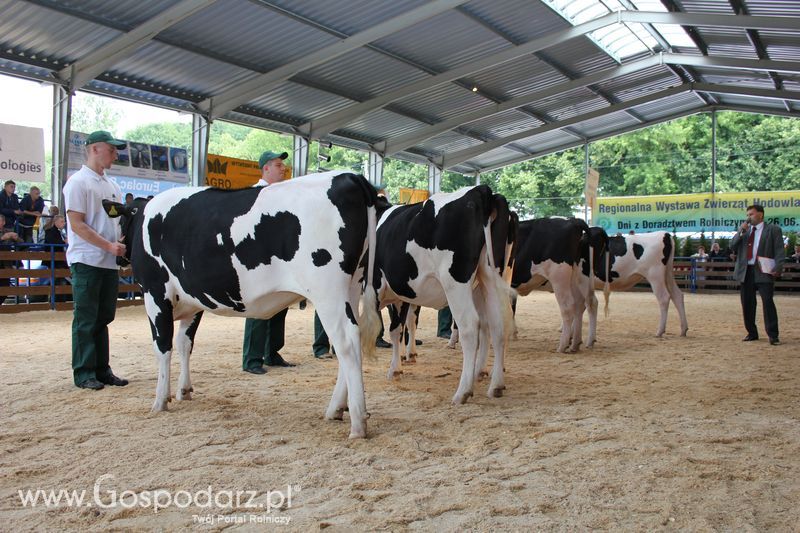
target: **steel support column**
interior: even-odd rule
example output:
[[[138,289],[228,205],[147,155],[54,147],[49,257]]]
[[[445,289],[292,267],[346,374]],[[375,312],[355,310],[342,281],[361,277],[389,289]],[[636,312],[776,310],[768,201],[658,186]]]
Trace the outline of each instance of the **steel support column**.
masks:
[[[440,192],[441,188],[441,178],[442,170],[438,167],[429,163],[428,168],[428,189],[431,195]]]
[[[52,143],[53,149],[51,173],[51,199],[52,205],[62,206],[62,214],[63,212],[62,190],[67,177],[67,173],[72,104],[72,95],[64,86],[56,84],[53,88],[53,114]]]
[[[301,136],[295,135],[293,139],[292,168],[292,176],[297,177],[305,175],[308,173],[309,150],[309,140]]]
[[[375,152],[369,152],[367,168],[367,178],[371,184],[378,186],[383,182],[383,168],[384,158],[379,154]]]
[[[191,185],[196,186],[202,186],[206,185],[206,177],[209,135],[211,124],[205,117],[199,114],[194,114],[192,125],[192,164]]]

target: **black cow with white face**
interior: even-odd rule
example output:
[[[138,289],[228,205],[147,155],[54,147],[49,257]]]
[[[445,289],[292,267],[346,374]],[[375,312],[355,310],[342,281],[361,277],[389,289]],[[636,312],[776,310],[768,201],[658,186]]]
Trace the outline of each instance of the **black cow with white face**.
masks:
[[[176,188],[163,192],[148,202],[136,200],[132,210],[116,203],[106,211],[129,216],[124,233],[136,281],[141,285],[160,369],[153,411],[166,410],[170,394],[170,364],[175,320],[180,321],[175,343],[181,362],[177,400],[191,400],[189,360],[197,328],[204,311],[222,315],[266,319],[300,299],[311,299],[334,346],[339,363],[338,378],[325,417],[340,420],[346,407],[351,417],[351,437],[366,436],[366,412],[361,361],[362,352],[371,356],[379,326],[374,290],[364,291],[363,314],[356,319],[363,276],[362,257],[367,265],[367,280],[374,266],[377,193],[363,176],[337,171],[301,177],[265,187],[229,191],[205,187]]]
[[[604,254],[602,266],[595,270],[595,286],[599,288],[604,287],[607,280],[610,291],[624,291],[645,280],[650,284],[659,304],[661,314],[656,336],[661,337],[665,332],[670,299],[678,311],[681,323],[680,336],[686,336],[688,328],[683,295],[674,278],[673,266],[675,251],[673,236],[668,232],[653,232],[644,234],[620,235],[609,238],[608,254]],[[590,307],[590,321],[592,311]]]
[[[513,324],[508,287],[495,269],[491,230],[491,221],[508,219],[508,208],[504,198],[493,195],[488,186],[480,185],[449,193],[437,193],[423,203],[388,207],[380,217],[377,235],[376,272],[374,283],[381,306],[406,303],[439,309],[448,305],[460,329],[463,352],[463,365],[461,379],[452,402],[463,403],[471,396],[478,369],[476,359],[481,321],[485,320],[491,335],[495,358],[488,396],[500,396],[504,387],[503,360],[507,337]],[[397,371],[399,361],[397,349],[400,341],[400,327],[391,332],[394,349],[390,377]],[[504,239],[498,249],[505,249]]]

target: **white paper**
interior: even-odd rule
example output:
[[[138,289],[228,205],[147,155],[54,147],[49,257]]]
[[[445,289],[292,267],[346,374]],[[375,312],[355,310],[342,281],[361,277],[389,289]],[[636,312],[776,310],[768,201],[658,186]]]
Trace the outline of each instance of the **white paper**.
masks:
[[[759,256],[758,255],[757,259],[761,272],[767,274],[773,274],[775,271],[776,263],[775,259]]]

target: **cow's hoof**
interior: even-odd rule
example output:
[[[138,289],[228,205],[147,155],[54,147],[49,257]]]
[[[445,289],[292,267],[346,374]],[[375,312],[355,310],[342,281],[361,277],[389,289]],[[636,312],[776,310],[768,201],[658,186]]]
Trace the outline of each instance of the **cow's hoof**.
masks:
[[[688,329],[683,331],[682,331],[680,336],[682,337],[686,337],[687,335]]]
[[[503,396],[503,390],[506,388],[503,386],[499,386],[501,387],[496,387],[489,390],[489,392],[488,397],[493,398],[491,397],[498,398],[499,398]]]
[[[364,430],[351,430],[351,434],[350,432],[349,437],[351,439],[365,439],[366,437],[366,429],[362,429]]]
[[[404,373],[403,372],[402,370],[390,370],[387,375],[387,379],[390,380],[394,380],[392,379],[397,378]]]
[[[455,349],[456,347],[456,343],[448,343],[447,346],[447,348],[451,349]]]
[[[167,401],[165,400],[157,400],[153,405],[151,411],[153,413],[161,412],[166,411],[168,410],[167,405]]]
[[[489,376],[489,375],[488,371],[484,370],[481,370],[478,374],[478,379],[482,379]]]
[[[473,394],[471,391],[463,395],[459,395],[458,393],[453,397],[452,401],[453,405],[461,405],[466,403],[469,398],[473,396]]]
[[[328,420],[335,420],[339,421],[343,420],[343,416],[344,408],[341,408],[334,410],[331,412],[326,413],[325,418]]]
[[[185,401],[193,399],[191,393],[194,389],[190,388],[188,389],[180,389],[177,395],[177,400],[180,401]]]

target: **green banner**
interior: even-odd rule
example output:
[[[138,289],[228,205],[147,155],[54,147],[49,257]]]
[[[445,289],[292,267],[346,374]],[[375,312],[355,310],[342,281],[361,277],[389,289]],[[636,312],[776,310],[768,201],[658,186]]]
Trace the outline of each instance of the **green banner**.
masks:
[[[800,191],[779,191],[774,192],[716,193],[630,197],[599,197],[592,218],[593,224],[601,227],[611,234],[633,230],[638,233],[657,231],[697,232],[724,231],[734,231],[744,221],[747,205],[758,204],[764,206],[766,222],[781,226],[784,231],[800,231]]]

